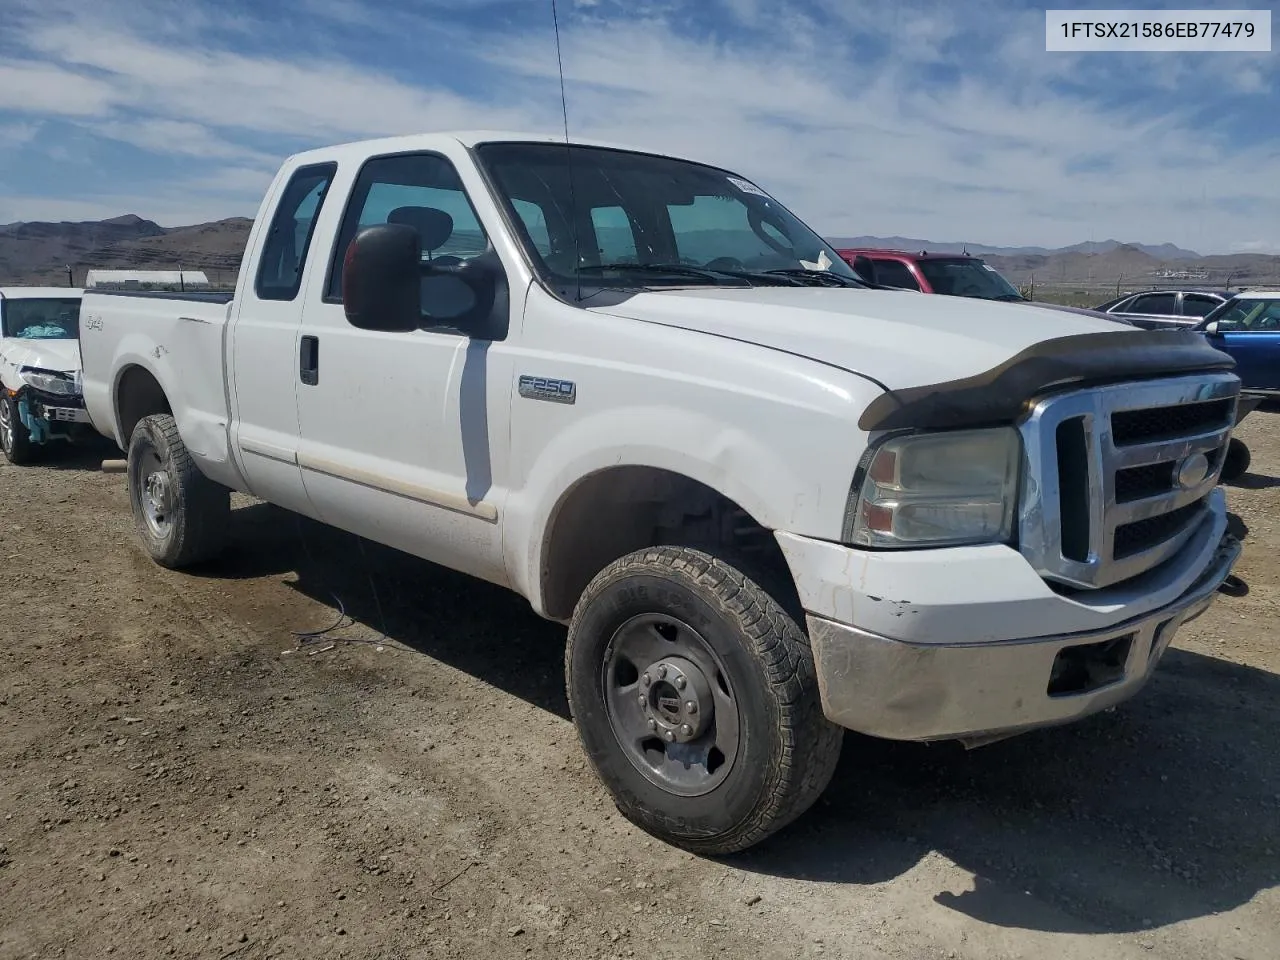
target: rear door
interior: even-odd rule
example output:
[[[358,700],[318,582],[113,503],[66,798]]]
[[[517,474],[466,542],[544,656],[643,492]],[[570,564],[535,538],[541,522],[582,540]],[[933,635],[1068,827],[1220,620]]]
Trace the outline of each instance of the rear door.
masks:
[[[258,252],[246,250],[245,263],[257,263],[256,275],[240,287],[239,311],[230,333],[229,352],[232,374],[232,441],[250,490],[257,496],[291,510],[314,517],[297,462],[298,429],[296,392],[303,281],[321,258],[309,257],[316,224],[338,167],[333,162],[297,168],[278,189],[268,231],[256,241]]]
[[[1152,329],[1173,327],[1178,325],[1177,292],[1167,291],[1139,295],[1111,312],[1131,321],[1143,328]]]

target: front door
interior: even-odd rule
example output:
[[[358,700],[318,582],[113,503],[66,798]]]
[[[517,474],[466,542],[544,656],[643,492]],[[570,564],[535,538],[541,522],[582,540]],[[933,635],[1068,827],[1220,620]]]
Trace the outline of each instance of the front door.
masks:
[[[1280,390],[1280,299],[1241,299],[1234,302],[1218,316],[1216,333],[1206,336],[1211,344],[1232,356],[1236,363],[1235,373],[1241,378],[1243,389],[1264,390]]]
[[[499,523],[503,500],[513,362],[504,342],[472,340],[449,323],[471,307],[473,294],[460,280],[439,274],[422,282],[422,326],[408,334],[360,330],[347,323],[341,301],[343,254],[359,229],[392,221],[417,227],[426,259],[466,259],[487,251],[490,245],[453,164],[442,155],[419,153],[372,158],[359,171],[340,223],[326,280],[315,284],[302,317],[298,395],[299,463],[307,492],[321,519],[376,541],[491,581],[506,584]]]

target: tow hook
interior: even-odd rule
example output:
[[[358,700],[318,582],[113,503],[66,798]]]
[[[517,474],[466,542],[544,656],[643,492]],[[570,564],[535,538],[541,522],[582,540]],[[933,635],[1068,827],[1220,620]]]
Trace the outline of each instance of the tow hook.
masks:
[[[1242,597],[1248,594],[1249,588],[1247,584],[1239,577],[1230,573],[1218,587],[1218,591],[1228,596],[1235,597]]]

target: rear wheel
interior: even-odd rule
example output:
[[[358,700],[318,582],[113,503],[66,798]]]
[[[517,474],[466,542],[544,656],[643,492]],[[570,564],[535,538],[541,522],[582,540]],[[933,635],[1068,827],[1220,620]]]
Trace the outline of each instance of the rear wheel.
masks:
[[[225,544],[230,512],[230,490],[211,481],[200,472],[187,451],[171,414],[145,416],[135,427],[128,450],[127,474],[131,506],[139,536],[151,557],[163,567],[180,568],[211,558],[220,552]]]
[[[812,805],[829,782],[839,756],[843,731],[823,717],[807,637],[770,594],[736,568],[703,551],[679,547],[654,547],[621,558],[596,576],[579,602],[570,628],[566,670],[570,706],[588,757],[622,813],[641,828],[669,842],[705,854],[727,854],[748,848],[790,823]]]
[[[24,465],[33,463],[39,446],[31,441],[30,433],[20,419],[16,399],[11,397],[0,398],[0,445],[8,461],[16,465]]]

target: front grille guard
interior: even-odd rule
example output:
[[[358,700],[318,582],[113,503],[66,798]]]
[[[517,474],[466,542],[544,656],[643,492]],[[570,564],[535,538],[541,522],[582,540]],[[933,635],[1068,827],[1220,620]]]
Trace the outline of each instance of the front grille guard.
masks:
[[[1020,427],[1026,457],[1019,517],[1019,549],[1043,578],[1078,588],[1103,588],[1141,574],[1175,555],[1206,517],[1207,509],[1186,511],[1186,522],[1169,537],[1117,559],[1115,553],[1116,529],[1203,503],[1218,482],[1223,459],[1218,451],[1226,447],[1234,421],[1241,381],[1232,373],[1217,373],[1140,383],[1125,383],[1058,394],[1038,402]],[[1231,399],[1223,424],[1172,438],[1166,433],[1146,442],[1127,437],[1125,446],[1117,446],[1112,440],[1111,415],[1119,412],[1173,407]],[[1149,496],[1117,503],[1116,475],[1119,470],[1170,462],[1171,489]],[[1208,459],[1206,475],[1181,486],[1173,480],[1180,465],[1201,453]],[[1068,424],[1067,463],[1060,457],[1059,428]],[[1070,458],[1071,443],[1080,443],[1084,458]]]

